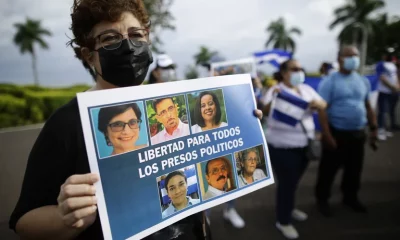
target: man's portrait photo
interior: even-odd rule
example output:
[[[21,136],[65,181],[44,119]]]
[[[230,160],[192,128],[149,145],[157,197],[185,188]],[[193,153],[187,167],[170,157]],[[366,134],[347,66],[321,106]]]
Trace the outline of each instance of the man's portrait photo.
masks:
[[[143,102],[132,102],[121,104],[91,109],[91,116],[95,135],[99,158],[103,158],[134,151],[148,146],[148,134],[144,115],[144,106]]]
[[[239,152],[235,153],[236,164],[238,168],[238,184],[240,188],[251,184],[263,179],[267,178],[267,174],[266,163],[264,156],[264,150],[263,145],[258,145],[260,146],[250,148]]]
[[[190,133],[189,129],[186,103],[184,94],[179,96],[165,97],[146,101],[147,112],[148,116],[149,126],[149,130],[151,138],[151,144],[153,145],[165,142],[174,139],[181,137],[188,136]]]
[[[226,155],[206,161],[197,164],[197,169],[200,181],[200,186],[202,194],[202,199],[207,200],[224,194],[237,188],[235,177],[234,165],[232,159],[232,155]]]
[[[189,105],[191,125],[192,134],[198,133],[214,129],[228,126],[226,110],[222,88],[214,90],[195,92],[187,94]]]
[[[162,218],[165,218],[176,213],[181,210],[194,205],[200,203],[198,189],[195,166],[193,165],[174,171],[162,176],[158,177],[157,180],[159,190],[160,200],[162,212]]]

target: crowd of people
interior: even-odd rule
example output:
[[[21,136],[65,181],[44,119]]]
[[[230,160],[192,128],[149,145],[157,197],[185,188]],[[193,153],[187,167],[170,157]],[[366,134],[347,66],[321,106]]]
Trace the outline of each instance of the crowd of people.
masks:
[[[342,183],[343,203],[357,212],[368,211],[358,197],[364,157],[364,144],[367,139],[374,150],[378,135],[389,133],[385,127],[384,113],[389,112],[391,117],[391,129],[397,129],[394,110],[399,90],[396,66],[388,55],[377,67],[379,79],[378,119],[368,100],[371,87],[368,81],[356,71],[359,65],[359,54],[355,47],[347,46],[340,49],[337,57],[339,68],[332,72],[328,65],[322,69],[325,77],[321,82],[318,91],[305,84],[305,74],[300,62],[292,59],[281,64],[279,72],[276,76],[277,84],[264,91],[258,79],[254,78],[253,83],[259,109],[263,110],[267,126],[266,136],[270,153],[272,166],[276,175],[276,226],[288,239],[297,239],[299,235],[292,223],[293,219],[304,222],[308,217],[306,213],[295,207],[295,197],[298,184],[309,163],[307,155],[309,140],[315,137],[315,126],[311,114],[318,112],[322,133],[323,148],[315,191],[318,208],[323,215],[329,217],[333,215],[329,202],[331,186],[338,169],[343,166],[344,172]],[[20,237],[30,239],[103,239],[102,230],[97,210],[94,185],[99,179],[96,174],[91,174],[82,131],[77,99],[75,98],[56,111],[44,126],[30,153],[20,196],[10,220],[10,226]],[[75,37],[71,42],[77,57],[93,76],[95,83],[91,91],[138,85],[142,84],[151,64],[154,60],[150,49],[149,34],[151,23],[142,1],[118,0],[99,1],[95,0],[74,0],[71,16],[72,20],[71,29]],[[212,239],[209,219],[210,210],[190,216],[150,235],[145,239]],[[286,126],[271,116],[271,103],[282,90],[310,102],[308,112],[295,127]],[[150,74],[150,84],[176,79],[173,63],[167,56],[158,56],[156,67]],[[235,209],[235,200],[227,203],[222,216],[238,228],[244,228],[245,222]],[[128,106],[133,114],[139,115],[134,106]],[[261,119],[260,112],[255,109],[255,115]],[[133,127],[138,122],[131,122]],[[113,141],[110,133],[109,142]]]

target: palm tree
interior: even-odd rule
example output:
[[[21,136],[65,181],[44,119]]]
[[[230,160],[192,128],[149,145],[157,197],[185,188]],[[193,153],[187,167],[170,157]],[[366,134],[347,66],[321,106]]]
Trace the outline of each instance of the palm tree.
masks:
[[[210,51],[208,47],[204,46],[202,46],[201,45],[200,50],[195,56],[194,54],[194,58],[196,65],[210,64],[209,63],[213,56],[219,55],[217,51]]]
[[[185,73],[185,77],[187,80],[191,79],[195,79],[199,77],[199,74],[196,68],[196,66],[195,66],[190,65],[186,67]]]
[[[371,14],[384,7],[386,3],[382,0],[350,0],[344,5],[334,10],[335,20],[329,25],[330,31],[340,25],[344,25],[338,37],[340,44],[350,43],[354,43],[359,44],[362,40],[362,34],[360,34],[360,31],[356,31],[358,26],[362,26],[369,33],[367,34],[372,34],[377,28],[376,21],[370,18]]]
[[[296,44],[292,37],[293,34],[301,35],[302,31],[298,28],[297,27],[293,27],[289,29],[288,28],[284,19],[282,17],[277,20],[270,23],[266,30],[270,35],[265,45],[267,48],[272,44],[273,48],[277,48],[282,49],[286,51],[291,50],[291,52],[294,52],[296,48]]]
[[[36,52],[34,46],[35,43],[38,43],[42,49],[48,49],[49,47],[47,43],[43,40],[42,36],[46,35],[51,36],[51,32],[41,27],[41,22],[37,20],[33,20],[28,18],[25,23],[17,23],[13,25],[18,29],[13,39],[15,44],[20,47],[20,51],[23,55],[26,52],[30,53],[32,57],[32,66],[34,77],[34,81],[35,85],[39,85],[38,75],[36,65]]]

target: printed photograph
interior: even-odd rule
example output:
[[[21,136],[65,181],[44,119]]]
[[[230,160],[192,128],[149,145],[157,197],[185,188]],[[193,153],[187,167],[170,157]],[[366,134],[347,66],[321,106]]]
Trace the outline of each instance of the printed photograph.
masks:
[[[178,212],[181,210],[194,205],[200,203],[196,173],[195,165],[191,165],[184,168],[168,173],[168,174],[157,177],[157,183],[160,199],[161,208],[162,212],[162,218],[165,218]]]
[[[228,192],[237,189],[234,167],[233,159],[232,155],[226,155],[206,161],[197,164],[197,170],[199,178],[200,187],[203,201],[219,196],[223,195]]]
[[[146,101],[147,115],[149,127],[149,132],[151,139],[151,144],[153,145],[161,143],[178,138],[190,135],[188,120],[186,101],[184,95],[177,95],[179,96],[165,97]]]
[[[216,90],[204,91],[187,94],[189,106],[191,124],[191,128],[192,134],[214,129],[222,127],[228,126],[226,110],[224,98],[222,89],[218,89]]]
[[[258,145],[260,146],[253,147],[239,152],[235,152],[235,157],[237,169],[238,178],[238,182],[239,188],[244,187],[251,184],[261,180],[267,178],[267,169],[266,162],[264,156],[264,149],[263,145]]]
[[[91,109],[91,117],[96,139],[96,142],[99,158],[103,158],[134,151],[148,146],[148,136],[146,124],[146,121],[143,121],[144,115],[144,106],[143,102],[131,102],[122,104],[98,108]]]

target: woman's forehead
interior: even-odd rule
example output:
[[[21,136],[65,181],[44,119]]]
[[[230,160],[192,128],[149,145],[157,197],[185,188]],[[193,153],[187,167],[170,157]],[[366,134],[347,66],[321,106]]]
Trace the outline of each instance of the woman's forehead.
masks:
[[[130,12],[123,12],[119,20],[115,22],[105,21],[103,21],[95,25],[93,29],[93,35],[96,36],[106,31],[113,30],[122,34],[128,33],[128,29],[133,28],[142,28],[142,26],[138,19]]]

